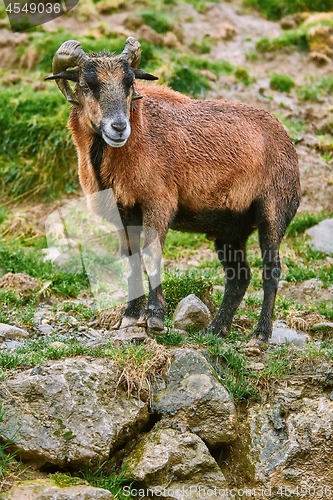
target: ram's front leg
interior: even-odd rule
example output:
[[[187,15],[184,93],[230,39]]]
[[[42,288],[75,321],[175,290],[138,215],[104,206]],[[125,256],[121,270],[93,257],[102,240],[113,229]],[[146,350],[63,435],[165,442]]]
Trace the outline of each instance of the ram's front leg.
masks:
[[[144,240],[144,245],[142,251],[143,260],[149,281],[149,291],[148,302],[144,312],[139,320],[138,325],[147,326],[152,329],[157,331],[164,330],[165,301],[161,283],[161,272],[162,252],[170,218],[173,210],[168,210],[164,207],[158,210],[150,210],[145,213],[143,222]]]
[[[118,328],[136,325],[139,318],[146,304],[146,299],[143,286],[140,249],[140,240],[141,226],[128,226],[118,232],[121,248],[121,253],[122,257],[127,257],[129,266],[128,283],[128,303],[124,312],[121,316],[117,325]]]

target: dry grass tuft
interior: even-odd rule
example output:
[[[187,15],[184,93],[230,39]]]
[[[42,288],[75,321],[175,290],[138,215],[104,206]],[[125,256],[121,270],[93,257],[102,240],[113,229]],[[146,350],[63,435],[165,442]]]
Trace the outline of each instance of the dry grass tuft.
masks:
[[[151,383],[157,376],[167,372],[170,366],[170,355],[167,349],[163,346],[159,344],[153,338],[143,342],[139,347],[132,344],[128,345],[126,350],[122,349],[121,353],[116,361],[123,366],[117,384],[117,388],[120,386],[126,388],[128,395],[136,393],[139,398],[142,396],[146,399],[150,400],[151,396]]]
[[[112,329],[117,323],[121,315],[124,311],[126,307],[126,306],[122,304],[123,305],[119,305],[115,308],[110,310],[105,310],[98,312],[98,316],[91,326],[96,327],[108,329]]]
[[[288,326],[297,330],[307,331],[314,325],[323,321],[323,317],[317,312],[313,312],[309,310],[303,311],[298,311],[291,309],[288,314],[287,323]]]
[[[25,238],[25,241],[29,241],[39,237],[44,234],[36,228],[33,224],[27,222],[26,217],[22,215],[17,215],[12,218],[10,218],[3,223],[1,227],[2,231],[0,235],[1,239],[9,236],[11,241],[15,241],[21,238]]]

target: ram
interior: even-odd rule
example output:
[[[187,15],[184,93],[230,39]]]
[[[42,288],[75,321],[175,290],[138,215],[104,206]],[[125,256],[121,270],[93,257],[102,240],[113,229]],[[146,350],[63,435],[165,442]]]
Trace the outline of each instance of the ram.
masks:
[[[133,255],[140,251],[140,227],[144,230],[143,258],[150,258],[150,274],[158,284],[161,255],[156,251],[145,252],[151,243],[156,230],[162,248],[169,228],[180,231],[206,233],[208,238],[214,241],[216,251],[225,271],[226,283],[223,300],[209,328],[217,335],[224,336],[229,332],[235,313],[252,278],[246,255],[246,241],[257,227],[263,263],[263,304],[258,324],[253,333],[250,344],[265,348],[272,331],[272,317],[281,269],[279,254],[279,247],[287,227],[297,211],[300,200],[300,186],[297,156],[290,137],[277,119],[264,110],[228,100],[194,100],[164,86],[140,82],[135,80],[156,80],[154,76],[138,69],[142,46],[132,37],[128,37],[123,53],[117,56],[108,52],[85,54],[79,42],[72,40],[65,42],[56,53],[53,60],[53,75],[47,79],[55,79],[60,89],[72,106],[69,123],[79,160],[79,178],[86,195],[112,188],[125,229],[121,243],[123,251]],[[133,263],[129,278],[129,300],[122,318],[122,326],[135,323],[157,330],[163,329],[165,302],[161,285],[153,286],[151,278],[147,303],[142,283],[141,265]],[[77,82],[74,91],[70,88],[69,81]],[[102,212],[104,207],[95,206],[96,210]],[[126,230],[131,226],[131,236]]]

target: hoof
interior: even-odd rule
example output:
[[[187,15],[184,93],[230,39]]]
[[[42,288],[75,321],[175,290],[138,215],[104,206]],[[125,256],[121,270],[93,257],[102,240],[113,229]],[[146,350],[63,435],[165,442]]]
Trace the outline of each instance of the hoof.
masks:
[[[146,328],[147,326],[147,317],[146,313],[143,313],[138,320],[136,324],[137,324],[137,326]]]
[[[159,318],[155,317],[150,317],[149,319],[148,317],[147,325],[149,329],[156,331],[162,331],[164,328],[164,321]]]
[[[132,326],[136,326],[137,324],[137,319],[129,317],[123,317],[121,321],[121,328],[124,328]]]
[[[110,326],[110,330],[118,330],[120,327],[122,322],[122,318],[120,317],[116,323],[111,327]]]
[[[116,324],[112,326],[111,330],[119,330],[120,328],[124,328],[136,326],[137,325],[137,321],[135,318],[129,317],[120,317]]]
[[[268,348],[268,341],[260,336],[259,337],[255,336],[256,337],[252,337],[246,346],[246,350],[250,353],[255,354],[259,354],[263,351],[266,351]]]

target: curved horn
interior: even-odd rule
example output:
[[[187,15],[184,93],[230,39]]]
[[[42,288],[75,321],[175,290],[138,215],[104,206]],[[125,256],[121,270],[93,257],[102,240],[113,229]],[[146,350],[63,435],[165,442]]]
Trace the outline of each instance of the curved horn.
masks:
[[[139,65],[141,57],[141,46],[139,42],[133,37],[128,37],[126,41],[124,51],[123,49],[122,55],[127,59],[129,63],[132,68],[137,68]]]
[[[86,61],[89,60],[89,56],[84,52],[79,42],[74,40],[70,40],[63,43],[58,50],[54,56],[52,66],[54,76],[55,75],[64,71],[68,68],[78,66],[83,66]],[[74,104],[78,104],[78,103],[66,79],[61,79],[56,81],[59,88],[69,102]]]

